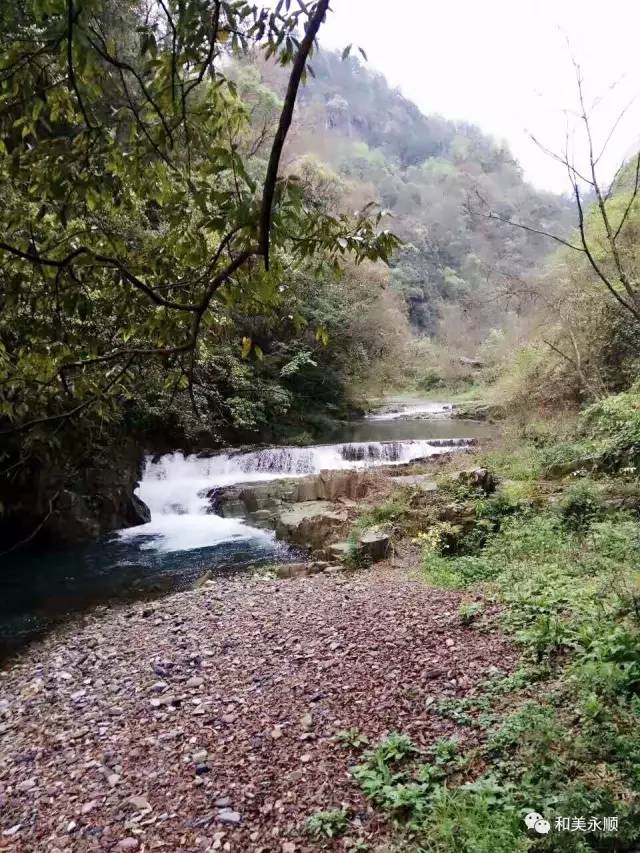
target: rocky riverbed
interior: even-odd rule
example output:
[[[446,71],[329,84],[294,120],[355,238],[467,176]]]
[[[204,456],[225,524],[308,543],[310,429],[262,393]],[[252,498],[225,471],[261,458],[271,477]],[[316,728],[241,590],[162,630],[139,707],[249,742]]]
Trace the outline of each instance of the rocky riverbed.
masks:
[[[461,595],[427,587],[412,575],[419,557],[411,545],[372,569],[287,580],[255,577],[216,579],[158,602],[96,611],[55,631],[1,671],[0,734],[1,849],[23,853],[141,850],[303,853],[316,849],[304,831],[307,818],[316,811],[345,805],[353,818],[349,836],[334,843],[334,849],[347,849],[347,840],[364,839],[383,851],[388,829],[372,812],[348,774],[355,757],[334,739],[338,731],[355,728],[374,741],[392,730],[404,731],[422,746],[454,733],[454,724],[432,713],[436,698],[471,696],[485,678],[513,665],[515,650],[493,628],[479,632],[462,624],[458,611]]]

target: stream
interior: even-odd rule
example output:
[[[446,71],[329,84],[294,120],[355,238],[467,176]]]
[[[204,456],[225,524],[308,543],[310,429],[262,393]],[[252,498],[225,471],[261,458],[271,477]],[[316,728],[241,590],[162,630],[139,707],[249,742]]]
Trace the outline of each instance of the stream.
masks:
[[[327,469],[335,470],[397,464],[452,450],[446,441],[487,438],[494,433],[490,424],[450,418],[448,404],[415,401],[390,407],[390,411],[355,421],[327,434],[322,442],[305,447],[278,447],[245,452],[229,451],[210,456],[187,456],[177,452],[147,461],[137,494],[151,510],[151,523],[116,532],[84,548],[42,555],[16,555],[3,564],[0,584],[0,656],[6,656],[72,614],[113,601],[137,600],[161,595],[190,586],[207,571],[232,572],[254,565],[296,559],[296,551],[275,539],[275,533],[250,527],[240,521],[211,515],[206,493],[216,486],[312,474]]]

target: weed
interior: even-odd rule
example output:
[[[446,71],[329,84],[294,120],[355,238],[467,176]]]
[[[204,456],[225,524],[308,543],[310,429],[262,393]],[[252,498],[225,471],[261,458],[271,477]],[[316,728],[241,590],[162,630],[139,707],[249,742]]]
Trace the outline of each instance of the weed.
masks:
[[[370,508],[365,512],[359,516],[355,523],[356,528],[360,530],[369,527],[373,527],[381,524],[394,523],[400,520],[409,512],[410,508],[411,490],[405,488],[397,491],[389,498],[379,505]]]
[[[349,540],[348,547],[343,559],[343,564],[347,569],[354,570],[359,570],[367,568],[371,565],[371,559],[370,555],[360,548],[357,541],[353,540]]]
[[[571,484],[564,494],[560,504],[560,511],[563,523],[569,529],[581,531],[586,529],[603,513],[603,509],[600,490],[587,480],[582,481]]]
[[[342,835],[346,832],[349,824],[349,816],[347,811],[343,808],[339,808],[317,812],[309,818],[306,825],[307,834],[315,841],[324,841],[333,839]]]
[[[484,607],[481,602],[466,602],[461,604],[458,611],[462,624],[469,627],[475,620],[483,611]]]
[[[339,732],[334,736],[334,740],[341,745],[353,750],[362,750],[369,745],[369,739],[357,729],[353,728],[348,730],[343,730]]]

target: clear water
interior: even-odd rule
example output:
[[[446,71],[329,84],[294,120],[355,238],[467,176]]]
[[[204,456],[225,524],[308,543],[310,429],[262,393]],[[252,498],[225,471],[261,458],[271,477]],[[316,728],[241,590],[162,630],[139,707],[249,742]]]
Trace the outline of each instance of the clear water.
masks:
[[[302,448],[289,447],[273,448],[246,453],[227,452],[204,458],[173,453],[147,463],[137,495],[151,508],[151,523],[118,532],[84,549],[37,556],[10,555],[0,564],[0,654],[11,652],[70,614],[108,601],[139,599],[186,587],[208,571],[224,572],[240,570],[248,565],[293,559],[296,555],[269,532],[252,528],[239,521],[210,515],[207,494],[215,486],[309,474],[323,470],[395,464],[448,451],[450,447],[437,445],[443,439],[483,438],[490,433],[487,425],[451,420],[400,420],[392,414],[353,423],[326,437],[328,443]]]

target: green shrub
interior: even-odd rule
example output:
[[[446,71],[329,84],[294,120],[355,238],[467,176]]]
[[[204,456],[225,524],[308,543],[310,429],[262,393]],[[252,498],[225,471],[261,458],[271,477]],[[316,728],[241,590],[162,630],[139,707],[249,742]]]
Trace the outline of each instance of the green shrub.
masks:
[[[560,511],[563,523],[567,528],[575,530],[584,530],[604,512],[600,490],[592,483],[588,481],[580,481],[570,485],[566,491],[560,503]]]

